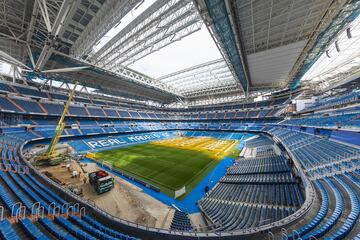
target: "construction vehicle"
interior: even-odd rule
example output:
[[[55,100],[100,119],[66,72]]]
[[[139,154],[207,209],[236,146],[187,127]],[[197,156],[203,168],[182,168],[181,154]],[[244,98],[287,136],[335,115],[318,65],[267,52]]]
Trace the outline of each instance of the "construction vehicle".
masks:
[[[65,126],[65,122],[64,122],[67,111],[74,96],[76,88],[78,84],[78,81],[76,81],[68,99],[64,107],[64,109],[60,118],[53,136],[51,141],[47,148],[46,152],[43,153],[35,158],[36,164],[37,165],[55,165],[59,164],[68,158],[65,156],[60,156],[59,152],[58,154],[55,148],[59,141]]]
[[[106,171],[101,170],[99,171],[89,173],[89,182],[94,188],[94,190],[98,193],[96,194],[101,194],[109,191],[114,188],[114,178],[107,173]]]

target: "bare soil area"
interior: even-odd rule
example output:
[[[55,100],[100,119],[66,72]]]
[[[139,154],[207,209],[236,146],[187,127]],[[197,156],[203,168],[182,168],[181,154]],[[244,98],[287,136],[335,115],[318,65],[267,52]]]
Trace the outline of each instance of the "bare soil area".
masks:
[[[87,181],[87,173],[99,170],[98,166],[95,163],[81,164],[81,167],[78,162],[73,160],[69,162],[61,164],[57,166],[41,167],[40,170],[53,178],[65,187],[75,187],[82,191],[82,197],[93,203],[100,208],[117,217],[133,222],[151,227],[168,228],[169,229],[173,214],[173,210],[166,205],[146,194],[142,190],[142,189],[120,178],[115,176],[115,186],[111,191],[98,195],[93,188]],[[77,171],[80,175],[77,177],[72,177],[72,172]]]

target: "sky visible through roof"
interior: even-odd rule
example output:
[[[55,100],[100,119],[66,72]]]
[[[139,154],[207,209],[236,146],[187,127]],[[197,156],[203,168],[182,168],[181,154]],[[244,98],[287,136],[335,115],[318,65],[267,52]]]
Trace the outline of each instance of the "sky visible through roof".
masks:
[[[191,67],[218,59],[222,57],[218,49],[205,25],[200,30],[145,57],[130,65],[128,67],[139,72],[147,75],[153,78],[157,78]],[[306,80],[320,81],[325,78],[330,77],[344,71],[346,71],[354,67],[359,66],[360,62],[360,16],[350,24],[352,38],[348,38],[345,30],[337,37],[337,41],[340,51],[336,50],[335,43],[331,44],[324,54],[317,61],[301,79]],[[112,29],[93,47],[96,52],[109,41],[113,37],[157,0],[146,0],[132,10]],[[10,65],[5,63],[0,63],[0,73],[9,76],[13,75],[10,71]]]
[[[128,66],[135,70],[145,74],[151,77],[156,78],[187,68],[218,59],[222,57],[210,34],[204,25],[201,30],[194,33],[186,37],[180,41],[178,41],[156,52],[147,56]]]
[[[203,25],[200,30],[184,38],[180,41],[171,44],[147,56],[128,66],[130,68],[153,78],[157,78],[180,70],[221,58],[222,57],[218,49],[206,27]],[[97,51],[109,41],[118,33],[145,10],[155,2],[155,0],[147,0],[131,11],[122,19],[120,23],[110,30],[98,43],[93,49]]]
[[[334,41],[326,50],[309,70],[303,76],[302,80],[320,81],[325,78],[331,77],[342,72],[346,72],[355,67],[359,66],[360,62],[360,16],[358,16],[349,26],[351,34],[351,38],[348,37],[346,29],[343,30],[341,34],[338,35],[336,39],[338,47],[337,49]]]

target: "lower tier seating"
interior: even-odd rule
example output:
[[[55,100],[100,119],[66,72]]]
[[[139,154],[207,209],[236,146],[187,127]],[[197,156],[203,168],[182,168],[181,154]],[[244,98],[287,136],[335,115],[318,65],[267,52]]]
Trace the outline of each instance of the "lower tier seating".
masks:
[[[288,239],[296,239],[300,238],[312,230],[323,220],[327,213],[329,209],[329,199],[328,194],[323,186],[319,180],[316,180],[314,183],[316,187],[320,193],[321,199],[322,200],[320,208],[317,215],[313,218],[310,222],[299,229],[295,229],[294,234],[288,236]]]
[[[358,195],[359,191],[354,188],[350,183],[357,187],[359,182],[359,158],[360,150],[355,147],[332,141],[308,134],[277,127],[269,128],[264,129],[280,139],[301,164],[304,169],[313,181],[315,188],[319,191],[321,200],[320,209],[316,216],[303,226],[297,229],[293,229],[288,239],[316,239],[320,238],[329,239],[345,239],[356,225],[359,218],[360,211],[359,210],[360,204]],[[333,208],[329,207],[330,203],[329,198],[330,195],[334,196]],[[346,205],[350,206],[348,211]],[[346,203],[349,198],[350,202]]]
[[[177,210],[175,210],[173,218],[171,224],[170,228],[171,230],[188,231],[192,231],[192,226],[189,218],[187,213],[182,212]]]
[[[22,164],[17,155],[18,142],[11,137],[2,136],[0,139],[1,162],[4,166],[8,165],[12,167],[13,171],[7,171],[0,168],[0,204],[4,207],[3,211],[5,220],[0,220],[0,239],[6,239],[10,240],[23,239],[26,235],[26,239],[37,239],[41,240],[57,238],[66,240],[81,239],[120,239],[133,240],[134,238],[104,226],[91,217],[79,215],[79,209],[71,205],[54,192],[48,188],[29,172],[25,171],[21,172],[16,170],[21,169]],[[45,217],[33,218],[41,215],[41,209],[43,209],[45,215],[49,214],[53,216],[56,212],[61,213],[71,213],[69,217],[61,216],[55,217],[55,221]],[[15,216],[18,218],[20,228],[13,228],[12,224],[6,219]],[[56,207],[60,211],[55,211]]]
[[[12,240],[20,240],[16,233],[12,227],[9,221],[5,219],[5,220],[0,221],[0,237],[1,239]]]
[[[296,208],[281,206],[275,206],[267,204],[251,204],[227,201],[223,201],[216,199],[205,198],[201,203],[202,209],[205,213],[208,219],[212,220],[214,230],[219,231],[228,231],[246,228],[256,227],[274,222],[275,222],[290,215],[295,212]]]
[[[256,157],[242,158],[229,168],[226,174],[222,177],[220,181],[204,198],[199,201],[199,205],[203,213],[214,226],[212,226],[213,230],[218,231],[227,231],[255,227],[271,223],[277,221],[290,215],[296,211],[303,203],[303,197],[298,184],[292,174],[291,168],[287,160],[281,155],[276,155],[273,148],[273,143],[270,139],[261,137],[258,139],[254,139],[245,144],[248,148],[254,147],[256,151]],[[258,152],[260,156],[257,156]]]

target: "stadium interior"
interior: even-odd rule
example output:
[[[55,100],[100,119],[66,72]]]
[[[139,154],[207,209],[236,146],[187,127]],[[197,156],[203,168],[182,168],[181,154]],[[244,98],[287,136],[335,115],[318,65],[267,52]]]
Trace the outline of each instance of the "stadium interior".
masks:
[[[142,239],[349,239],[360,240],[360,0],[0,0],[0,239],[12,240],[23,239],[121,239],[125,240]]]

